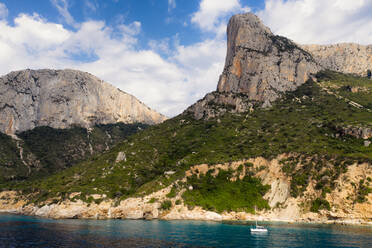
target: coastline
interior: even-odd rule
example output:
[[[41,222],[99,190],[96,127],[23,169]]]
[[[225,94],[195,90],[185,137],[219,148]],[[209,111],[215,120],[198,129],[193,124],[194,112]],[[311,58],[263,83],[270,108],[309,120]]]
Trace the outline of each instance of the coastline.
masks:
[[[311,224],[334,225],[365,226],[372,226],[372,219],[349,218],[339,219],[333,219],[327,218],[325,211],[321,214],[309,213],[305,214],[298,218],[282,218],[279,216],[274,216],[271,211],[256,215],[244,212],[225,212],[220,214],[215,212],[204,210],[199,207],[189,210],[186,206],[180,205],[170,210],[165,211],[161,211],[158,203],[150,204],[153,206],[138,206],[134,208],[130,208],[130,204],[127,202],[116,207],[112,207],[112,201],[104,201],[99,204],[93,204],[88,207],[86,204],[80,201],[76,202],[66,202],[59,204],[53,204],[40,207],[32,205],[20,206],[24,201],[18,201],[8,205],[0,204],[0,214],[5,214],[29,216],[34,216],[39,218],[56,219],[70,219],[93,220],[107,220],[111,219],[132,220],[160,220],[171,221],[175,220],[196,221],[211,221],[220,223],[229,222],[234,223],[259,221],[264,223],[266,222],[296,224]]]
[[[325,196],[333,206],[330,210],[320,209],[317,213],[309,212],[308,200],[317,196],[313,181],[309,184],[303,196],[296,198],[290,196],[290,181],[280,170],[279,161],[284,155],[270,161],[260,157],[248,160],[257,168],[263,165],[267,168],[259,172],[256,176],[261,178],[265,184],[271,185],[271,189],[264,197],[269,203],[271,209],[259,212],[255,215],[244,212],[226,212],[219,213],[205,210],[200,207],[189,207],[183,201],[182,195],[187,189],[182,189],[172,198],[167,197],[173,186],[172,184],[160,190],[141,197],[132,197],[120,201],[112,199],[108,199],[106,195],[94,194],[89,196],[95,200],[89,203],[76,198],[82,193],[78,192],[71,193],[65,200],[48,199],[38,205],[29,202],[33,195],[22,195],[15,191],[6,191],[0,192],[0,212],[5,213],[33,216],[55,219],[113,219],[178,220],[225,221],[263,221],[289,223],[335,224],[344,225],[363,225],[372,226],[372,194],[367,195],[367,201],[363,203],[355,203],[346,199],[347,195],[354,194],[352,182],[358,182],[361,176],[371,175],[370,164],[351,165],[346,174],[341,175],[339,184],[341,191],[335,191]],[[230,163],[216,165],[212,167],[207,165],[197,165],[192,167],[186,172],[186,176],[196,173],[204,173],[211,168],[217,168],[222,169],[231,168],[235,170],[243,163],[248,162],[244,160]],[[162,209],[163,201],[170,201],[172,206],[168,209]],[[185,181],[186,177],[180,180]]]
[[[355,220],[310,220],[298,220],[282,219],[272,218],[274,219],[261,218],[261,216],[257,216],[257,218],[252,218],[243,220],[231,219],[216,220],[210,219],[180,219],[158,218],[149,219],[141,218],[97,218],[79,218],[81,217],[73,218],[57,218],[49,217],[41,215],[32,215],[26,214],[17,210],[0,210],[0,214],[34,217],[45,219],[56,220],[66,220],[70,219],[85,220],[135,220],[158,221],[191,221],[214,222],[224,224],[232,224],[243,223],[244,226],[248,222],[252,222],[259,221],[263,224],[267,223],[288,224],[299,224],[322,225],[326,225],[359,226],[372,227],[372,221],[364,221],[359,219]]]

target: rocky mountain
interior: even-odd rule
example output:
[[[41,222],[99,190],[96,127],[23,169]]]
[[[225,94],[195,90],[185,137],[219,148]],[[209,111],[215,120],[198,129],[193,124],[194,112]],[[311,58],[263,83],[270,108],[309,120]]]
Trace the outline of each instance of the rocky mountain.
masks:
[[[182,114],[129,136],[124,140],[102,154],[92,157],[57,173],[38,180],[27,180],[15,182],[0,181],[0,210],[57,218],[199,219],[210,220],[250,220],[258,217],[253,215],[255,206],[266,220],[299,221],[320,221],[330,223],[370,223],[372,218],[372,82],[366,77],[325,70],[311,54],[288,39],[274,35],[252,14],[232,16],[228,30],[228,51],[225,68],[216,91],[208,94]]]
[[[227,54],[224,69],[217,86],[217,91],[209,94],[190,108],[185,112],[194,113],[195,118],[211,118],[222,114],[226,112],[244,112],[252,108],[257,105],[262,106],[268,106],[285,92],[294,90],[299,86],[303,84],[314,74],[321,70],[321,66],[315,61],[311,54],[304,50],[295,43],[287,38],[275,35],[261,21],[257,16],[251,13],[232,16],[229,22],[227,30]]]
[[[155,124],[164,121],[166,117],[152,110],[133,96],[126,93],[88,73],[74,70],[25,70],[12,72],[0,78],[0,131],[7,134],[12,134],[32,129],[39,126],[48,126],[54,128],[66,128],[76,125],[87,128],[99,124],[109,124],[121,122],[126,123],[136,123]]]
[[[279,97],[280,93],[295,89],[309,79],[310,75],[317,72],[321,69],[310,54],[299,47],[292,41],[284,37],[274,35],[254,14],[249,13],[233,16],[230,20],[227,30],[227,53],[225,67],[218,83],[217,92],[225,92],[242,93],[248,95],[249,99],[263,102],[267,101],[271,102]]]
[[[227,112],[234,113],[246,112],[256,107],[266,107],[285,93],[296,89],[319,71],[327,69],[344,73],[352,73],[361,76],[367,76],[367,72],[372,66],[372,45],[368,46],[353,44],[340,44],[324,46],[318,45],[299,45],[284,37],[273,34],[261,21],[257,16],[251,13],[234,15],[229,22],[227,30],[227,53],[224,70],[218,82],[217,91],[208,94],[202,99],[185,111],[187,113],[192,113],[196,119],[217,117]]]
[[[367,76],[367,71],[372,69],[372,45],[365,46],[357,44],[351,43],[341,43],[343,44],[321,45],[300,45],[304,50],[308,51],[322,68],[326,69],[340,72],[345,73],[351,73],[356,74],[360,76]]]

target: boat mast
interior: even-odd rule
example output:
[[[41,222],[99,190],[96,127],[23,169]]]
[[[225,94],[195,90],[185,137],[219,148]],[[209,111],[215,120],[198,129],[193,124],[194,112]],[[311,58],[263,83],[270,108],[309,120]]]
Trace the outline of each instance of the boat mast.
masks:
[[[256,207],[255,205],[255,209],[256,221],[256,228],[257,226],[257,218],[256,211]]]

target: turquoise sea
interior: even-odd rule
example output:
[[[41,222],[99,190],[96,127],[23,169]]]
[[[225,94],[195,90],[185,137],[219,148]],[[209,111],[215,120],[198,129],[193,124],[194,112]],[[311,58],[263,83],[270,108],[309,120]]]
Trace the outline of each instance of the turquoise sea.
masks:
[[[223,223],[196,221],[165,221],[125,220],[55,220],[24,216],[0,214],[0,247],[372,247],[372,227],[331,225],[299,224],[273,223],[265,223],[269,230],[268,234],[250,234],[250,223],[236,222]]]

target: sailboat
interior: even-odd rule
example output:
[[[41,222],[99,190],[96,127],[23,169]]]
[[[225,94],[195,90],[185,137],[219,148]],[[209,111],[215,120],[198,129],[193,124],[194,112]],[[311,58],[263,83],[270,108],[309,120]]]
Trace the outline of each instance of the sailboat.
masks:
[[[261,233],[268,232],[268,230],[263,226],[259,226],[257,223],[257,219],[256,217],[256,222],[255,227],[251,228],[250,229],[251,232],[257,233]],[[255,208],[255,215],[256,213],[256,206]]]

